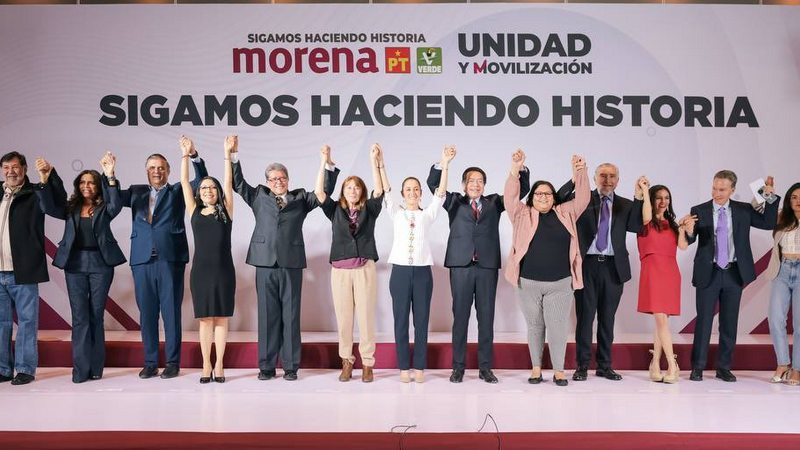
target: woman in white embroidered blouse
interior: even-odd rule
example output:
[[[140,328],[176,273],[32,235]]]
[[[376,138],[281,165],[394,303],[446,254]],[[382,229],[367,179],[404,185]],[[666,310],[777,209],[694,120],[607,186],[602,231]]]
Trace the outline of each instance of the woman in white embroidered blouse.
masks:
[[[420,181],[414,177],[407,177],[401,185],[402,205],[395,204],[390,193],[390,187],[384,164],[379,165],[383,186],[386,193],[384,200],[386,207],[390,212],[393,224],[394,238],[388,262],[393,265],[390,281],[390,291],[392,298],[397,362],[402,383],[411,381],[409,370],[412,366],[409,347],[409,313],[413,311],[414,333],[413,366],[415,370],[414,376],[415,382],[423,382],[426,365],[428,325],[433,284],[431,267],[433,263],[429,240],[427,233],[441,208],[447,186],[448,167],[456,152],[455,147],[449,145],[443,150],[441,160],[442,174],[440,184],[430,204],[423,209],[420,204],[422,192]]]
[[[774,244],[769,265],[765,273],[771,281],[771,291],[768,320],[778,366],[770,381],[774,383],[782,382],[795,386],[800,385],[800,219],[800,183],[795,183],[787,190],[774,232]],[[794,342],[792,354],[790,359],[786,328],[789,306],[792,306]]]

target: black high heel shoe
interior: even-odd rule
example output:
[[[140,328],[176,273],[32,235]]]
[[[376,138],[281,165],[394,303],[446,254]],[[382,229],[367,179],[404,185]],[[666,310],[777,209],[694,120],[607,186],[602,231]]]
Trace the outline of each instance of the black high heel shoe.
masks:
[[[211,378],[210,376],[206,377],[201,376],[199,380],[200,383],[203,384],[207,384],[211,382]]]

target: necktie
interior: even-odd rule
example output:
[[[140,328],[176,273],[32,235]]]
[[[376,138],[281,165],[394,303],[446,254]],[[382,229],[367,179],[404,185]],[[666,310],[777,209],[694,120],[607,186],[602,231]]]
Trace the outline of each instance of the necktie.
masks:
[[[597,249],[601,252],[607,249],[608,245],[608,238],[610,215],[610,205],[609,207],[610,200],[608,196],[603,196],[601,200],[602,204],[601,206],[600,219],[598,227],[598,232],[596,242]]]
[[[280,210],[281,210],[285,207],[285,203],[282,197],[280,196],[276,196],[276,202],[279,209]]]
[[[719,211],[717,225],[715,232],[716,246],[716,264],[721,268],[727,267],[729,260],[728,235],[728,226],[726,208],[722,207]]]
[[[471,205],[473,213],[473,215],[476,221],[479,219],[480,214],[479,210],[477,206],[477,200],[473,199],[472,201],[471,199]]]

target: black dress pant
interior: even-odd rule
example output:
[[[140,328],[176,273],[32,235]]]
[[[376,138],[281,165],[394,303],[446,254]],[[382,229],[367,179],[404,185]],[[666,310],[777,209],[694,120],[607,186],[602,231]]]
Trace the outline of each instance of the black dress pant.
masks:
[[[596,357],[597,367],[610,369],[612,362],[611,350],[614,337],[614,330],[615,316],[623,291],[623,283],[620,283],[614,264],[614,258],[607,256],[603,258],[593,255],[587,255],[583,261],[583,274],[584,288],[575,292],[577,325],[576,330],[577,363],[579,367],[589,367],[591,360],[592,332],[595,316],[597,316],[597,348]]]
[[[488,369],[492,368],[493,352],[493,328],[495,308],[496,291],[498,278],[498,269],[483,268],[475,264],[464,267],[450,267],[450,281],[453,300],[452,308],[454,317],[452,331],[453,369],[465,369],[468,325],[473,301],[475,306],[478,325],[478,363],[480,369]]]
[[[719,346],[716,365],[716,369],[730,369],[732,364],[732,357],[737,335],[740,302],[743,288],[742,281],[735,263],[724,270],[715,265],[709,285],[702,288],[696,288],[696,303],[697,317],[695,327],[692,351],[692,369],[705,369],[707,363],[710,338],[717,302],[719,302]]]
[[[72,318],[72,333],[73,381],[81,382],[93,377],[102,377],[105,359],[104,313],[108,294],[113,279],[114,269],[104,264],[99,251],[76,251],[69,260],[65,272],[65,276]]]
[[[401,370],[408,370],[411,365],[409,347],[409,314],[413,311],[414,334],[413,363],[413,368],[421,370],[426,369],[428,328],[429,322],[431,299],[433,288],[432,272],[430,266],[408,266],[395,264],[392,268],[389,287],[392,298],[397,366]]]
[[[256,285],[258,305],[258,342],[259,370],[275,370],[279,353],[284,370],[299,370],[301,355],[300,310],[301,306],[302,268],[256,267]]]

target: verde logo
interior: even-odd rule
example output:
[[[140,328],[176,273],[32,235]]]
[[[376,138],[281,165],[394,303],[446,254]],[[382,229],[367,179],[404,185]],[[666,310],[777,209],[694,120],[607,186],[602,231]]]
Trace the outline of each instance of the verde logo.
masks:
[[[416,69],[418,74],[442,74],[442,62],[441,47],[417,47]]]

